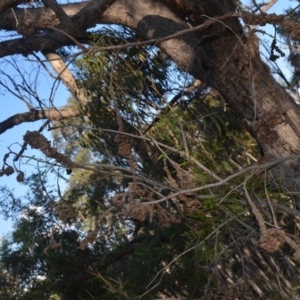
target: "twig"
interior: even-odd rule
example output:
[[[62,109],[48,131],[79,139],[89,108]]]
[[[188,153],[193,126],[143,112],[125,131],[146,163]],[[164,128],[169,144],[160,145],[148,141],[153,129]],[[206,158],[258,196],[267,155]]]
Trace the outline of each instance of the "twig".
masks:
[[[188,157],[190,157],[188,146],[187,144],[185,135],[182,124],[180,123],[182,122],[178,122],[180,129],[181,134],[184,145],[185,150],[187,158]]]
[[[266,196],[271,212],[273,220],[273,222],[276,228],[279,228],[278,223],[274,212],[273,205],[272,207],[268,192],[266,182],[267,178],[266,178],[267,176],[266,171],[265,169],[264,176],[264,187]]]

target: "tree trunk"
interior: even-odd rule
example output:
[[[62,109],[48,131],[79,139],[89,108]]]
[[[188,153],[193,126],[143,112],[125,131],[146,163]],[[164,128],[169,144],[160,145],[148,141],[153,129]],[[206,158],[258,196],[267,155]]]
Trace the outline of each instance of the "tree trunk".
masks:
[[[181,37],[164,41],[159,44],[160,48],[171,57],[181,68],[217,90],[245,124],[257,140],[267,161],[300,153],[300,122],[298,117],[300,109],[293,100],[275,80],[270,73],[268,67],[259,57],[258,40],[254,34],[250,33],[246,36],[237,18],[229,18],[224,21],[216,21],[205,29],[187,34]],[[114,12],[119,12],[118,17],[123,16],[119,22],[137,29],[149,38],[161,38],[188,28],[185,23],[165,6],[153,1],[132,1],[117,1],[105,12],[102,18],[104,22],[116,22]],[[191,7],[185,8],[180,10],[181,17],[188,17],[193,18],[193,27],[200,25],[211,18],[224,16],[234,9],[231,0],[216,1],[207,1],[203,0]],[[298,192],[300,187],[297,182],[300,174],[298,159],[293,159],[280,164],[271,170],[275,180],[283,180],[284,187],[293,192]],[[174,5],[169,7],[175,12],[179,8]],[[191,16],[192,9],[196,10],[195,16]],[[198,17],[203,15],[207,17]]]

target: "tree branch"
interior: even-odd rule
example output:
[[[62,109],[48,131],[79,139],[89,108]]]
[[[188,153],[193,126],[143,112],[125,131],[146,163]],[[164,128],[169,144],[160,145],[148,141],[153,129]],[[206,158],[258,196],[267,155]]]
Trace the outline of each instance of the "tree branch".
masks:
[[[68,4],[60,4],[59,6],[61,11],[58,16],[55,12],[56,11],[46,7],[28,8],[26,9],[14,8],[13,12],[9,10],[2,12],[0,20],[0,29],[11,31],[12,30],[16,30],[16,18],[19,24],[26,24],[32,26],[36,30],[40,30],[47,29],[49,26],[58,27],[62,24],[60,18],[63,18],[63,14],[71,20],[72,24],[76,24],[76,27],[82,30],[93,27],[99,22],[99,19],[109,6],[113,4],[116,0],[94,0],[89,2],[85,2]],[[2,4],[0,2],[0,10]]]
[[[17,114],[13,116],[9,117],[9,118],[2,122],[0,122],[0,134],[1,134],[17,125],[27,122],[33,122],[39,120],[47,119],[54,120],[60,120],[79,116],[81,114],[79,110],[72,106],[66,106],[66,107],[59,109],[53,108],[45,110],[32,110],[29,112]]]
[[[80,89],[77,85],[74,77],[72,73],[67,66],[64,61],[58,54],[44,51],[46,52],[43,52],[44,56],[47,58],[53,69],[54,69],[58,76],[58,78],[62,80],[65,85],[70,91],[75,98],[78,99],[80,104],[82,105],[88,102],[88,100],[85,94],[84,90]]]
[[[72,18],[73,22],[73,23],[77,24],[78,28],[85,29],[90,28],[96,26],[99,21],[99,17],[117,0],[92,0]]]
[[[59,79],[63,80],[62,81],[74,96],[76,96],[78,88],[77,87],[74,76],[73,75],[63,60],[58,54],[50,52],[44,51],[43,50],[43,54],[50,64],[55,71]]]
[[[25,10],[23,9],[15,8],[13,12],[9,11],[1,14],[0,23],[0,30],[16,31],[22,26],[30,29],[31,32],[42,30],[46,30],[46,33],[38,33],[22,38],[4,41],[0,43],[0,57],[16,54],[22,54],[26,56],[35,51],[48,50],[49,52],[64,46],[74,45],[74,42],[65,35],[59,32],[49,33],[49,29],[54,28],[58,28],[65,20],[62,21],[62,13],[67,18],[69,18],[71,23],[76,25],[76,29],[72,34],[75,40],[80,41],[87,36],[86,29],[95,26],[101,18],[101,14],[116,0],[94,0],[87,3],[83,3],[60,5],[60,20],[51,8],[31,8]]]
[[[31,36],[24,38],[19,38],[17,39],[4,41],[0,43],[0,58],[3,57],[16,54],[21,54],[27,56],[33,52],[37,52],[46,49],[49,51],[57,49],[66,46],[74,45],[74,42],[68,38],[64,35],[60,33],[55,32],[50,34],[45,35],[43,34],[39,34]],[[80,38],[76,37],[79,42]]]
[[[1,14],[0,23],[0,29],[11,31],[16,29],[16,17],[20,24],[27,24],[33,26],[37,30],[42,30],[47,28],[48,26],[59,27],[60,22],[54,11],[49,8],[41,7],[36,8],[27,8],[29,9],[14,8],[13,11],[8,10]],[[72,18],[76,14],[88,4],[85,2],[81,3],[60,5],[68,17]]]
[[[56,0],[42,0],[42,3],[43,1],[45,7],[49,8],[54,11],[56,15],[60,21],[62,28],[63,29],[70,33],[76,32],[75,31],[75,27],[70,18],[64,10],[57,2]]]

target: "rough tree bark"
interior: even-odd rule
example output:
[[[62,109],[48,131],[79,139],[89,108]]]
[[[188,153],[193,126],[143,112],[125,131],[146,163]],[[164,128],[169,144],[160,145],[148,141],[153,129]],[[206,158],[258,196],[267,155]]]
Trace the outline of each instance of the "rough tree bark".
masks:
[[[65,45],[75,44],[85,40],[87,36],[86,30],[96,24],[118,24],[129,27],[144,35],[148,39],[159,39],[201,25],[198,30],[160,41],[157,45],[177,63],[179,67],[217,90],[234,110],[256,138],[261,147],[267,161],[294,154],[300,154],[300,131],[299,108],[285,91],[274,79],[265,63],[261,60],[258,50],[258,40],[252,32],[245,33],[237,18],[244,14],[234,14],[235,6],[232,0],[192,1],[167,0],[163,1],[119,0],[115,1],[101,0],[94,0],[86,3],[60,5],[65,14],[57,14],[49,8],[20,8],[6,9],[20,2],[11,0],[6,6],[0,6],[0,29],[18,31],[24,37],[0,42],[0,57],[16,54],[28,55],[34,51],[42,51],[48,54]],[[274,168],[273,173],[275,179],[284,178],[284,184],[287,189],[298,192],[300,188],[298,179],[300,174],[299,162],[295,160],[290,160]],[[266,15],[250,17],[245,13],[245,21],[254,24],[268,22]],[[279,16],[277,22],[282,22],[283,18]],[[187,17],[190,21],[190,26],[185,21]]]

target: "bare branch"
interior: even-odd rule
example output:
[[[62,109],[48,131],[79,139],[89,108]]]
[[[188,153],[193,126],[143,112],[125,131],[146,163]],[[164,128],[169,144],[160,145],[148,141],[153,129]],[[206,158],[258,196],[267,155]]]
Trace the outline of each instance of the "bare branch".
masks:
[[[78,110],[74,107],[70,106],[66,106],[66,107],[59,109],[51,108],[53,109],[41,110],[32,110],[29,112],[17,114],[13,116],[9,117],[9,118],[2,122],[0,122],[0,134],[1,134],[17,125],[27,122],[34,122],[38,120],[48,119],[53,120],[60,120],[68,118],[76,117],[80,115],[80,111]]]

